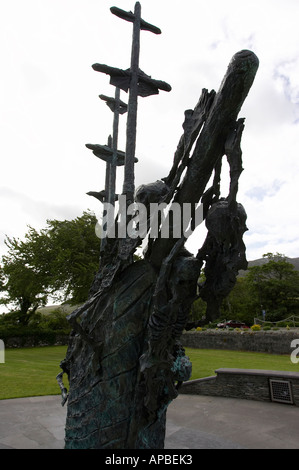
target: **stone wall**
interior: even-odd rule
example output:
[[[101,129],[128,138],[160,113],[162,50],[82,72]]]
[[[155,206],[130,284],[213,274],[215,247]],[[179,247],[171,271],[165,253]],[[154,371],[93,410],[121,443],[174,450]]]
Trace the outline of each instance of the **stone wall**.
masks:
[[[278,330],[260,331],[244,330],[246,331],[211,330],[186,332],[182,336],[181,340],[184,347],[204,349],[217,349],[238,350],[269,353],[276,354],[291,354],[292,350],[291,343],[293,339],[299,339],[299,329],[295,328],[290,330],[282,329]]]
[[[184,383],[180,390],[180,394],[192,394],[218,396],[233,398],[246,399],[261,401],[274,401],[271,396],[270,387],[270,379],[278,381],[289,382],[294,406],[299,406],[299,372],[270,371],[266,370],[242,369],[235,369],[223,368],[215,370],[216,376],[193,380]]]

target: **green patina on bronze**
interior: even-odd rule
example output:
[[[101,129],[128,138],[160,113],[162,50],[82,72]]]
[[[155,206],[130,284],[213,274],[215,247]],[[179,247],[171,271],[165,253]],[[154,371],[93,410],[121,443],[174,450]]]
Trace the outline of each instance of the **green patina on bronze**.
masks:
[[[252,84],[258,68],[258,59],[252,51],[241,51],[233,57],[218,92],[204,90],[195,108],[185,112],[184,130],[175,153],[173,166],[167,177],[149,185],[144,185],[135,191],[134,181],[137,99],[139,91],[152,88],[162,86],[163,82],[151,81],[138,67],[140,29],[159,34],[160,30],[141,18],[141,7],[138,1],[133,14],[113,7],[112,13],[133,24],[132,60],[131,69],[122,73],[111,67],[104,66],[106,72],[113,74],[113,85],[120,88],[126,86],[130,94],[128,112],[127,143],[125,155],[125,177],[123,191],[131,203],[134,199],[148,206],[152,202],[196,203],[202,202],[207,230],[206,240],[195,257],[184,248],[185,238],[177,239],[173,237],[150,239],[143,259],[136,261],[134,255],[142,240],[126,238],[122,239],[107,237],[101,251],[99,270],[91,287],[89,300],[68,317],[72,327],[66,358],[61,364],[62,372],[58,377],[64,404],[67,400],[67,414],[64,445],[69,449],[160,449],[164,447],[166,415],[168,405],[177,396],[181,383],[189,379],[191,374],[191,364],[185,353],[180,340],[192,304],[199,296],[207,302],[207,321],[218,317],[220,303],[234,285],[239,270],[247,267],[243,234],[246,229],[246,212],[237,201],[238,182],[242,169],[241,139],[244,128],[244,120],[237,117]],[[119,153],[115,141],[108,146],[109,165],[113,161],[112,182],[108,177],[105,191],[92,194],[102,201],[109,196],[114,201],[115,170]],[[228,195],[220,197],[221,161],[226,155],[230,169],[230,186]],[[105,97],[113,112],[122,104],[125,113],[126,107],[117,94],[115,99]],[[67,393],[62,380],[64,372],[68,375],[70,387]],[[198,286],[199,275],[204,265],[205,281]],[[90,145],[90,149],[96,152],[101,146]],[[117,115],[115,123],[114,140],[117,135]],[[104,71],[102,65],[95,70]],[[212,177],[211,187],[207,186]]]

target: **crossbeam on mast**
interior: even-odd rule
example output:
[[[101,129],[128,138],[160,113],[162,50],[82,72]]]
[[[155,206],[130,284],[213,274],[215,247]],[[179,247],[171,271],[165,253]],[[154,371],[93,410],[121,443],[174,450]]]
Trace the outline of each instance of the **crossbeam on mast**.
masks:
[[[102,94],[98,96],[101,100],[105,101],[107,106],[111,109],[112,112],[114,112],[116,107],[116,102],[115,98],[109,97],[105,95]],[[121,115],[127,112],[127,104],[125,103],[121,100],[119,100],[119,114],[121,114]]]
[[[96,71],[101,72],[110,75],[110,84],[120,88],[126,92],[130,89],[131,73],[131,69],[125,70],[103,64],[96,63],[91,66]],[[146,97],[151,95],[158,94],[160,89],[167,92],[171,91],[171,86],[164,81],[154,79],[150,76],[146,74],[139,68],[138,75],[138,96]]]
[[[134,23],[136,16],[131,11],[127,12],[117,7],[111,7],[110,10],[112,13],[120,18],[130,22]],[[140,29],[149,31],[155,34],[161,34],[161,29],[151,24],[146,22],[141,18],[140,19]]]

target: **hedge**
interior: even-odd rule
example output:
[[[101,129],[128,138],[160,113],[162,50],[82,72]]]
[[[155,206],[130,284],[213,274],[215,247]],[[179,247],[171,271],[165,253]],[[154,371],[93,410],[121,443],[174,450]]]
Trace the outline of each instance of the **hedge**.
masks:
[[[4,342],[6,348],[23,347],[27,347],[42,346],[60,344],[58,345],[68,344],[69,330],[60,330],[42,329],[27,327],[17,327],[10,327],[6,328],[0,327],[0,337]]]

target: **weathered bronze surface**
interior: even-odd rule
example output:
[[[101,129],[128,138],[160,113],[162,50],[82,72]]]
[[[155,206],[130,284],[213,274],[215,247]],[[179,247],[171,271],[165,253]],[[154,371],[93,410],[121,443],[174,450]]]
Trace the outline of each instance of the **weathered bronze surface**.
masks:
[[[251,86],[258,68],[258,59],[252,51],[241,51],[233,57],[218,92],[203,90],[195,109],[185,111],[184,130],[175,153],[173,165],[167,177],[149,185],[143,185],[132,195],[133,181],[125,194],[148,207],[153,202],[203,204],[207,235],[206,240],[195,257],[184,248],[185,236],[150,239],[143,260],[134,261],[133,256],[142,239],[107,238],[105,248],[101,255],[100,266],[86,303],[68,316],[73,328],[65,360],[61,364],[62,370],[68,375],[70,387],[67,397],[60,373],[59,384],[68,407],[65,438],[66,448],[135,449],[160,449],[164,447],[166,414],[169,403],[176,398],[181,383],[191,377],[191,364],[179,342],[192,304],[199,296],[207,302],[207,321],[218,317],[221,302],[228,294],[236,281],[238,270],[246,268],[245,246],[242,239],[246,226],[246,212],[237,201],[238,180],[242,170],[242,154],[240,144],[245,121],[237,117]],[[230,186],[228,195],[220,196],[221,161],[226,155],[230,169]],[[138,15],[140,28],[140,5],[134,12],[126,14],[115,7],[113,13],[132,23]],[[205,283],[197,285],[202,267],[205,273]],[[89,146],[94,153],[105,154],[96,146]],[[110,159],[110,148],[104,159]],[[207,186],[212,176],[212,185]],[[130,158],[135,158],[133,150]],[[106,194],[96,194],[100,198]]]

